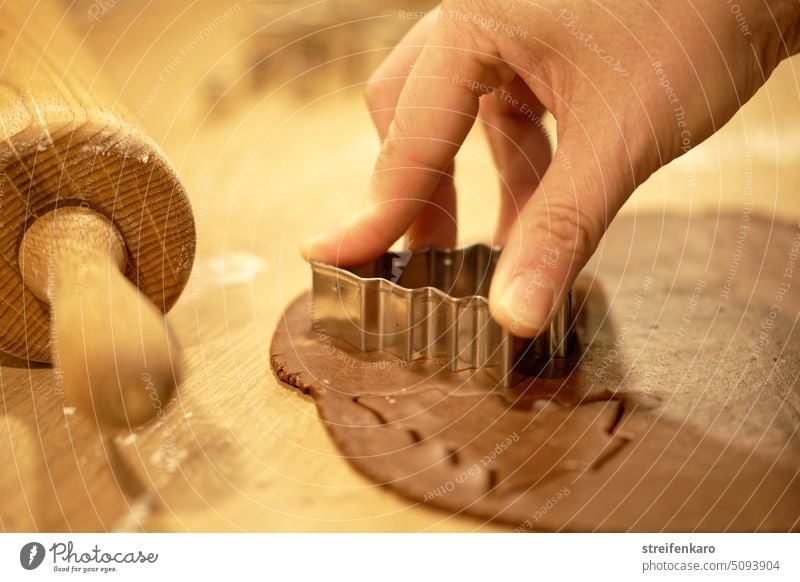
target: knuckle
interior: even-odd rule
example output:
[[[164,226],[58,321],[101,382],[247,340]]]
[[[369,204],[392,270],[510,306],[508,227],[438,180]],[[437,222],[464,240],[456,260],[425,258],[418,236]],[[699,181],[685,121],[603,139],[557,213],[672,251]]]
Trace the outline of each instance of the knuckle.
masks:
[[[567,201],[556,200],[548,202],[547,213],[535,219],[534,224],[530,225],[535,235],[545,241],[547,245],[556,248],[567,257],[582,263],[589,259],[599,240],[599,230],[595,222],[585,212],[580,209],[580,205]]]
[[[401,167],[425,170],[441,173],[446,165],[437,159],[425,156],[420,151],[419,145],[422,138],[404,137],[410,134],[401,130],[397,117],[392,123],[388,138],[383,142],[381,157],[384,161],[389,161],[392,167]]]

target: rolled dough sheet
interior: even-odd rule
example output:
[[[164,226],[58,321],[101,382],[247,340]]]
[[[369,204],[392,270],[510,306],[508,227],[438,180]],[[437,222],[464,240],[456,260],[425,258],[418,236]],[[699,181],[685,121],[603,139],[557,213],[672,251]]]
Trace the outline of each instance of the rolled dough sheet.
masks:
[[[307,294],[297,299],[287,309],[272,338],[271,362],[278,379],[314,397],[321,419],[342,455],[356,468],[379,485],[424,504],[506,523],[517,531],[794,531],[800,528],[800,390],[800,335],[794,330],[800,313],[800,274],[793,273],[800,246],[798,227],[745,214],[732,216],[618,218],[577,287],[579,352],[564,371],[550,371],[510,389],[489,386],[472,372],[447,373],[429,361],[406,363],[383,353],[362,353],[328,336],[320,324],[313,321]]]

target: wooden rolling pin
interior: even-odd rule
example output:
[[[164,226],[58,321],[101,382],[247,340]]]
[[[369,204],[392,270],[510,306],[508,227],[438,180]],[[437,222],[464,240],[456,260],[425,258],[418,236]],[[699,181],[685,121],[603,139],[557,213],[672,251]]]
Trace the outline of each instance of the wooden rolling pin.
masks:
[[[56,391],[63,389],[66,402],[95,417],[102,426],[134,426],[156,416],[172,395],[180,377],[180,354],[163,315],[175,303],[188,278],[194,258],[195,230],[190,205],[175,172],[158,147],[127,119],[99,87],[97,71],[79,52],[77,39],[60,10],[67,4],[13,0],[0,6],[0,52],[5,60],[0,69],[0,254],[0,350],[29,360],[54,364]]]

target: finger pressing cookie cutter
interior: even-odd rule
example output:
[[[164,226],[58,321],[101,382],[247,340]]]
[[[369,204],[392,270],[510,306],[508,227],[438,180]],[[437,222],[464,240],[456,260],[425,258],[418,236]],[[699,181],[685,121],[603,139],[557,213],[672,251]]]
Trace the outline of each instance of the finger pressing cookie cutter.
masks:
[[[460,249],[427,249],[385,254],[374,261],[358,267],[344,268],[317,262],[311,262],[313,276],[312,295],[314,320],[326,333],[364,352],[385,351],[408,362],[420,359],[434,359],[449,371],[480,370],[496,385],[509,387],[551,359],[568,357],[574,345],[571,290],[547,331],[532,340],[513,336],[492,319],[487,298],[492,276],[501,249],[480,244]]]

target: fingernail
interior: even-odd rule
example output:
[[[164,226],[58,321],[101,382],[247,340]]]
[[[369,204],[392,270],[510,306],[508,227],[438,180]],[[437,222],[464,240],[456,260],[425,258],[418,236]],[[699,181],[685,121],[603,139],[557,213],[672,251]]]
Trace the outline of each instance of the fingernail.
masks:
[[[336,225],[308,238],[302,242],[300,251],[303,257],[307,260],[314,260],[315,255],[317,255],[322,247],[351,230],[356,223],[363,219],[366,214],[365,210],[345,215],[336,220]]]
[[[313,248],[320,237],[318,236],[314,236],[306,239],[301,242],[300,247],[300,252],[302,257],[307,261],[313,260],[312,257]]]
[[[554,291],[546,281],[532,273],[522,273],[514,276],[502,296],[497,308],[500,318],[510,323],[509,329],[513,335],[521,337],[535,337],[542,330],[549,318],[552,310],[554,298]]]

